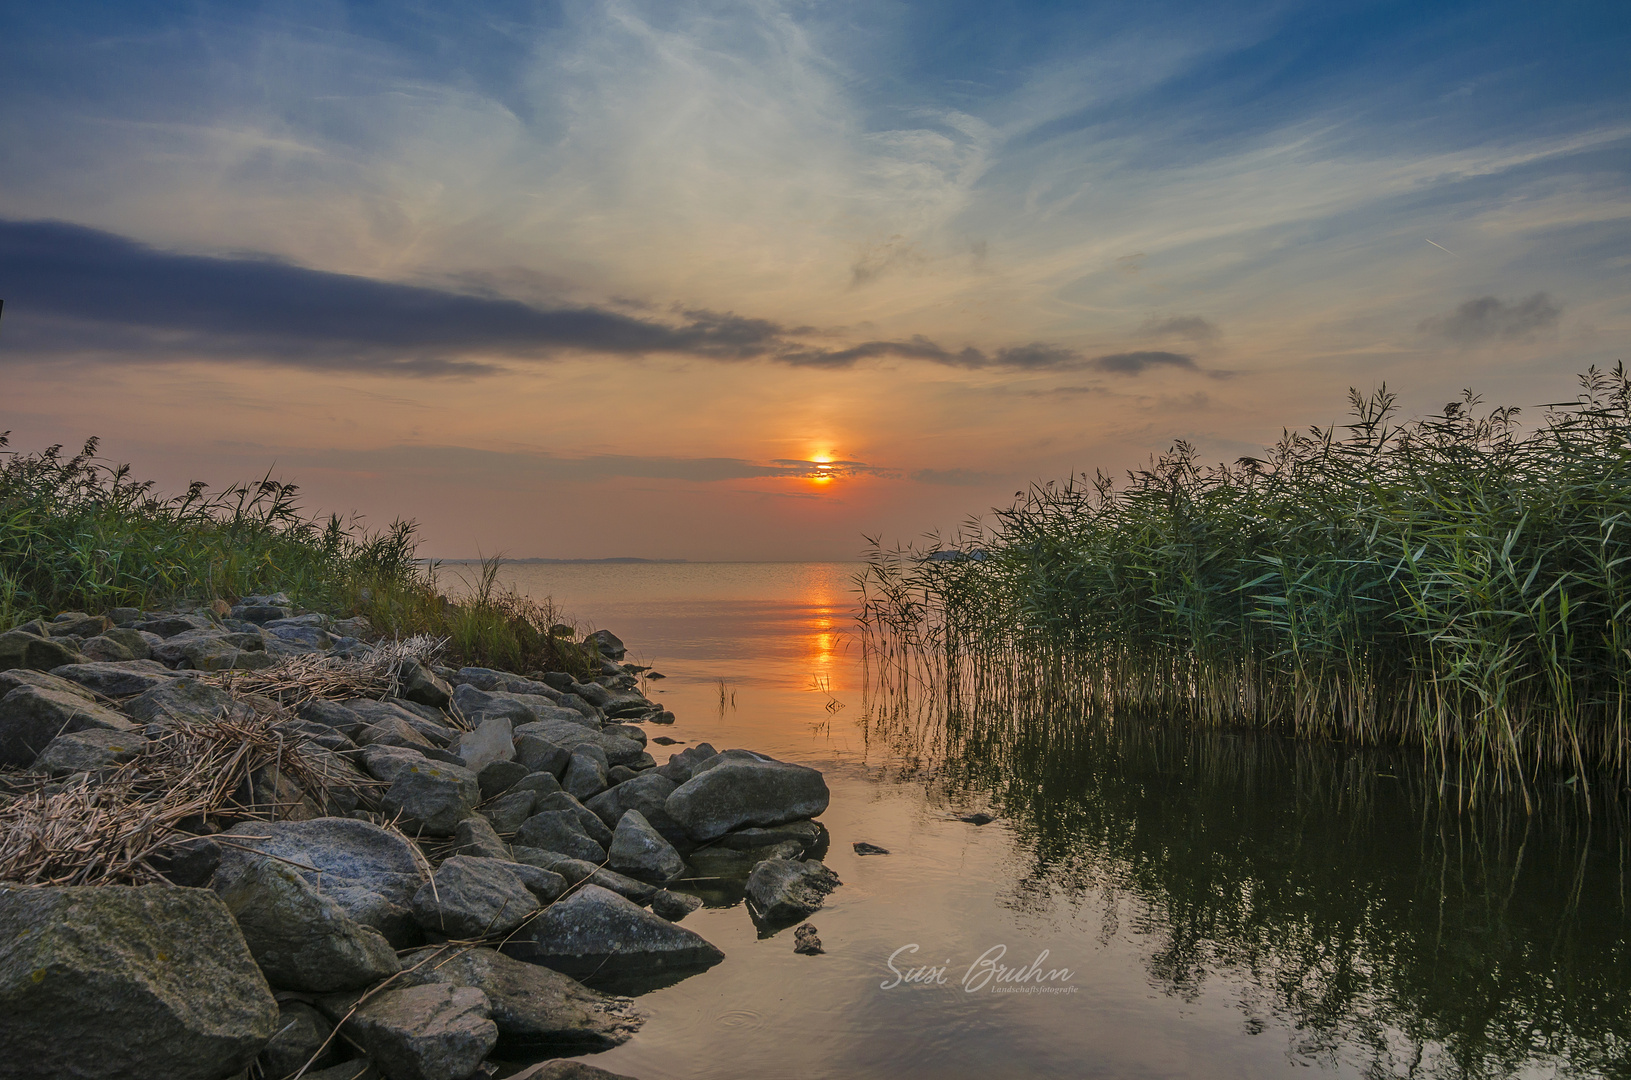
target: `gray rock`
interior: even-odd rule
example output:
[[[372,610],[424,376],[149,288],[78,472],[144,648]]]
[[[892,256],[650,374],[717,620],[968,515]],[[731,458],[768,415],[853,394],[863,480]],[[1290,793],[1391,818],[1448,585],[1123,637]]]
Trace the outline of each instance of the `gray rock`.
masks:
[[[85,640],[80,647],[80,652],[91,661],[123,662],[137,659],[137,654],[123,644],[106,636],[99,635]]]
[[[507,672],[475,667],[463,667],[457,672],[453,680],[460,685],[469,685],[476,689],[487,692],[500,692],[544,697],[553,700],[558,700],[562,690],[551,685]]]
[[[32,763],[31,770],[57,776],[80,772],[96,772],[116,767],[132,760],[147,746],[147,739],[139,732],[101,729],[59,733]]]
[[[456,951],[434,947],[404,957],[405,974],[398,980],[405,985],[440,984],[481,990],[489,999],[492,1018],[499,1032],[499,1049],[547,1049],[553,1053],[578,1054],[605,1050],[625,1043],[643,1022],[629,999],[600,994],[549,968],[523,962],[491,949],[477,948]]]
[[[432,740],[419,731],[415,722],[422,719],[391,703],[366,699],[348,699],[340,704],[361,718],[361,724],[353,731],[346,733],[360,746],[380,744],[422,749],[434,746]]]
[[[457,822],[473,813],[479,798],[479,789],[474,774],[458,766],[428,762],[423,765],[411,765],[399,773],[382,799],[382,806],[388,814],[403,814],[410,830],[440,836],[451,835]]]
[[[478,784],[483,800],[492,799],[508,791],[529,774],[530,770],[522,763],[511,760],[493,760],[477,770]]]
[[[643,905],[650,903],[658,891],[656,887],[600,867],[596,864],[541,849],[517,846],[511,848],[515,861],[543,870],[547,870],[561,877],[567,889],[588,882],[617,893],[634,903]]]
[[[638,810],[631,809],[626,812],[614,831],[613,842],[607,850],[607,864],[614,870],[640,880],[657,883],[667,882],[681,875],[685,868],[684,860],[670,843],[655,830]]]
[[[529,774],[510,789],[512,793],[527,791],[533,792],[539,798],[563,791],[556,776],[546,770]]]
[[[64,612],[57,615],[45,628],[50,637],[73,636],[87,638],[100,634],[112,627],[112,622],[102,615],[91,615],[81,612]]]
[[[271,985],[280,989],[327,993],[366,987],[401,970],[393,947],[378,930],[354,920],[296,868],[276,860],[252,856],[239,872],[217,884],[217,891],[239,925],[250,950]]]
[[[304,1074],[301,1080],[384,1080],[383,1076],[373,1064],[365,1058],[356,1058],[319,1070],[315,1069]]]
[[[790,841],[798,843],[802,852],[819,844],[824,833],[820,825],[812,821],[804,820],[768,828],[751,827],[733,831],[715,841],[716,847],[740,851],[746,851],[784,844]]]
[[[284,859],[356,921],[379,930],[391,943],[399,948],[417,944],[421,934],[409,908],[413,896],[428,878],[417,850],[405,838],[366,822],[341,818],[324,818],[301,822],[245,822],[214,838],[222,843],[221,865],[216,873],[216,888],[226,889],[255,857],[246,848]]]
[[[147,724],[182,725],[212,724],[225,716],[243,715],[248,709],[223,690],[194,678],[167,677],[124,704],[125,711],[136,720]]]
[[[617,696],[610,690],[596,683],[580,683],[574,682],[571,687],[571,692],[603,711]]]
[[[113,624],[118,627],[129,627],[142,620],[143,616],[141,609],[128,607],[115,607],[107,610],[106,615]]]
[[[540,720],[518,726],[515,730],[516,735],[532,735],[574,750],[586,744],[598,747],[605,753],[608,766],[616,764],[628,764],[638,759],[645,752],[639,744],[617,735],[610,735],[569,722],[554,720]]]
[[[625,765],[614,766],[607,770],[607,788],[617,786],[642,774],[638,771]]]
[[[805,955],[818,955],[824,952],[818,933],[817,928],[809,924],[798,926],[794,933],[795,941],[795,953]]]
[[[489,717],[501,716],[511,720],[514,725],[550,719],[598,728],[599,712],[588,716],[564,700],[564,695],[551,691],[552,696],[504,691],[483,691],[470,684],[462,684],[454,689],[451,701],[468,722],[477,723]]]
[[[48,744],[60,734],[100,729],[116,732],[127,738],[137,733],[135,725],[119,712],[91,702],[77,694],[23,685],[6,693],[0,700],[0,765],[25,768],[31,765]]]
[[[263,624],[278,620],[287,619],[291,613],[290,609],[284,605],[240,603],[231,609],[231,617],[258,624]]]
[[[581,801],[591,798],[606,789],[608,776],[603,753],[597,755],[580,750],[573,753],[566,772],[561,781],[563,789]],[[598,750],[598,747],[587,747],[583,750]]]
[[[584,805],[609,827],[615,828],[625,812],[631,809],[638,810],[657,831],[671,840],[684,835],[684,831],[666,812],[666,799],[677,788],[675,783],[655,772],[647,772],[625,781],[588,800]]]
[[[416,749],[380,744],[375,744],[361,749],[361,755],[364,770],[375,779],[387,784],[393,783],[402,772],[415,765],[429,765],[430,759]]]
[[[618,894],[592,883],[553,905],[515,934],[502,948],[506,954],[574,976],[640,974],[704,969],[723,959],[723,953],[700,936],[648,912]]]
[[[658,889],[652,897],[650,905],[654,913],[672,922],[677,922],[702,906],[702,899],[689,893],[677,892],[666,889]]]
[[[41,637],[18,629],[0,634],[0,669],[24,668],[47,671],[69,664],[86,662],[87,658],[67,642]]]
[[[276,1034],[261,1052],[259,1059],[263,1075],[274,1080],[289,1076],[300,1070],[327,1041],[333,1026],[316,1008],[299,1001],[280,1002]],[[313,1064],[315,1069],[322,1069],[336,1062],[339,1056],[337,1047],[331,1042]]]
[[[730,750],[704,761],[694,769],[691,778],[677,788],[664,803],[669,814],[694,840],[709,841],[744,826],[772,826],[820,815],[827,807],[831,796],[819,770],[779,761],[746,750]]]
[[[255,670],[270,667],[276,661],[266,651],[265,641],[258,635],[242,634],[212,629],[191,631],[166,638],[163,643],[153,649],[153,658],[171,667],[205,671],[238,670]]]
[[[858,841],[853,843],[853,849],[857,855],[865,856],[870,855],[886,855],[890,854],[889,849],[863,841]]]
[[[596,863],[605,861],[606,853],[603,847],[585,833],[580,822],[572,812],[555,810],[535,814],[524,821],[516,833],[516,843],[523,846],[541,849]]]
[[[97,695],[77,683],[50,673],[23,668],[0,671],[0,698],[22,685],[70,694],[94,703],[99,703]]]
[[[541,772],[549,774],[558,779],[564,775],[571,760],[571,750],[552,741],[532,734],[523,733],[514,736],[514,745],[518,761],[530,772]]]
[[[0,889],[0,1052],[0,1078],[60,1077],[87,1080],[163,1077],[167,1080],[219,1080],[249,1066],[276,1030],[277,1005],[226,906],[209,891],[157,885]]]
[[[802,862],[778,858],[765,860],[757,865],[748,878],[746,891],[751,911],[757,919],[767,923],[785,923],[803,919],[821,907],[826,895],[841,884],[836,873],[817,861]]]
[[[595,648],[600,656],[612,660],[622,660],[626,655],[626,648],[623,642],[608,630],[601,629],[584,636],[584,644]]]
[[[454,828],[453,837],[455,854],[504,859],[510,858],[509,849],[486,818],[479,816],[471,816],[458,822]]]
[[[400,696],[408,700],[438,709],[446,708],[451,702],[452,689],[447,682],[437,676],[429,669],[415,661],[408,661],[399,672]]]
[[[515,833],[526,820],[533,815],[537,795],[533,790],[513,791],[478,808],[478,812],[491,823],[490,828],[503,833]]]
[[[207,836],[181,838],[160,848],[146,861],[172,884],[183,887],[207,887],[221,860],[223,848]]]
[[[413,901],[414,914],[424,929],[455,939],[471,939],[510,933],[541,905],[509,862],[501,859],[456,855],[446,860],[437,870],[433,879],[419,890]]]
[[[473,988],[428,984],[387,990],[362,1003],[344,1027],[390,1080],[466,1080],[497,1043],[498,1031],[490,1016],[490,1002],[484,993]]]
[[[511,761],[515,756],[515,751],[511,721],[503,717],[490,717],[482,722],[474,731],[466,732],[459,739],[456,752],[467,768],[478,773],[489,764],[502,761]]]
[[[574,797],[564,791],[546,794],[540,793],[535,800],[535,813],[551,810],[567,811],[573,814],[582,830],[599,845],[606,847],[610,845],[613,835],[612,830]]]
[[[671,781],[677,786],[684,783],[690,779],[697,765],[717,755],[718,751],[705,742],[671,755],[667,763],[657,769],[658,773]]]
[[[626,738],[637,743],[643,748],[648,744],[648,737],[643,729],[633,724],[607,724],[601,729],[606,733]]]
[[[507,1080],[636,1080],[624,1074],[619,1074],[579,1061],[557,1060],[534,1065],[510,1076]]]
[[[124,648],[130,655],[129,660],[150,660],[153,642],[151,635],[144,635],[138,631],[124,627],[114,627],[103,632],[100,636]]]
[[[354,740],[357,732],[364,726],[365,722],[361,716],[336,701],[317,699],[301,705],[297,710],[298,715],[303,719],[330,727]]]
[[[275,623],[269,623],[263,628],[266,635],[298,653],[323,652],[332,648],[336,640],[327,631],[315,626],[291,625]],[[270,646],[269,640],[265,645]]]
[[[132,625],[138,631],[154,634],[165,639],[195,631],[208,631],[218,629],[217,624],[206,615],[186,613],[156,613]]]

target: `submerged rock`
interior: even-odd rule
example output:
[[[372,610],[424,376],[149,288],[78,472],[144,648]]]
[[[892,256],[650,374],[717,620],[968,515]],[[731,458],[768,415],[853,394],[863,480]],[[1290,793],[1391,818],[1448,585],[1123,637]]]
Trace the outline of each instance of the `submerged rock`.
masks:
[[[700,936],[650,913],[616,893],[590,883],[531,921],[502,948],[508,955],[574,976],[636,974],[705,968],[722,961],[724,953]]]
[[[224,903],[209,891],[158,885],[0,889],[0,1060],[0,1078],[70,1077],[87,1080],[163,1077],[167,1080],[219,1080],[248,1066],[276,1031],[277,1004]]]
[[[815,955],[822,954],[824,950],[818,935],[817,928],[810,924],[805,924],[796,928],[794,932],[795,944],[794,949],[795,953],[803,955]]]
[[[665,801],[666,812],[696,841],[712,840],[742,826],[772,826],[817,816],[826,810],[831,796],[819,770],[783,762],[746,750],[729,750],[697,765],[690,779],[679,786]]]
[[[651,908],[654,913],[672,922],[678,922],[702,906],[702,899],[688,893],[676,892],[666,889],[658,889],[651,899]]]
[[[822,906],[825,896],[841,883],[836,873],[818,861],[801,862],[785,859],[768,859],[758,864],[749,876],[746,888],[750,908],[757,919],[767,923],[781,923],[794,921],[807,917]]]

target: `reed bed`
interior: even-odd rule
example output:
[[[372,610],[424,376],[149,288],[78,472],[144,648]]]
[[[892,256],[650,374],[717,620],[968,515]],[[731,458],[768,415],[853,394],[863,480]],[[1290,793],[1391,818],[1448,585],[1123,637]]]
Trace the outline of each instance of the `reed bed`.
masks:
[[[1631,603],[1631,379],[1618,367],[1584,374],[1575,400],[1544,407],[1538,423],[1525,430],[1517,408],[1484,409],[1471,391],[1430,417],[1399,421],[1392,393],[1351,394],[1352,420],[1341,428],[1288,432],[1263,456],[1207,467],[1184,442],[1119,484],[1103,473],[1039,485],[952,539],[873,553],[859,580],[863,634],[878,683],[901,695],[932,694],[948,712],[1002,708],[1020,700],[1126,720],[1156,716],[1274,728],[1300,736],[1423,747],[1457,791],[1528,790],[1542,773],[1559,768],[1583,788],[1594,775],[1631,779],[1627,740],[1628,609]]]

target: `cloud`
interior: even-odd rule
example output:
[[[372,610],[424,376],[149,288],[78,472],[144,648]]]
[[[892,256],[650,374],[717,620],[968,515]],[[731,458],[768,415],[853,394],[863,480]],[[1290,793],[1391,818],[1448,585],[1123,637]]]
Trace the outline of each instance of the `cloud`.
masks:
[[[1202,317],[1193,315],[1161,318],[1151,315],[1140,328],[1140,335],[1147,337],[1181,337],[1203,346],[1214,344],[1220,336],[1219,327]]]
[[[493,374],[504,369],[504,361],[547,359],[569,351],[628,356],[667,353],[725,362],[764,360],[796,366],[847,368],[874,358],[912,359],[966,369],[1046,370],[1080,368],[1090,363],[1071,349],[1041,341],[986,352],[972,347],[950,350],[923,336],[830,348],[799,341],[816,329],[699,308],[680,308],[667,320],[588,306],[541,308],[486,292],[479,295],[311,269],[264,257],[191,255],[162,251],[111,233],[60,222],[0,222],[0,296],[11,304],[3,343],[19,352],[131,359],[206,357],[215,360],[247,359],[322,370],[428,376]]]
[[[1538,292],[1524,300],[1508,304],[1493,296],[1471,299],[1463,303],[1451,314],[1431,317],[1422,321],[1417,327],[1421,333],[1445,338],[1465,347],[1493,340],[1522,340],[1537,332],[1555,327],[1562,312],[1562,305],[1555,301],[1545,292]]]
[[[1133,351],[1103,355],[1088,361],[1089,366],[1110,373],[1130,375],[1139,374],[1154,366],[1171,366],[1192,369],[1197,368],[1194,360],[1187,355],[1163,351]]]
[[[807,478],[845,478],[866,475],[898,480],[900,473],[896,470],[872,466],[863,462],[836,460],[823,462],[797,459],[776,459],[771,463],[775,471],[760,474]]]
[[[996,475],[963,468],[943,469],[925,469],[917,470],[909,474],[911,480],[922,483],[945,486],[979,486],[999,479]]]

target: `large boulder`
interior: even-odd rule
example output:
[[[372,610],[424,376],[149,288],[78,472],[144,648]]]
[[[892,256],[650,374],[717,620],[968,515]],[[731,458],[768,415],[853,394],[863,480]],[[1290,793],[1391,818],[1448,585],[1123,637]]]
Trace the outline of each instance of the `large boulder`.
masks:
[[[547,1049],[553,1053],[574,1054],[603,1051],[626,1042],[643,1022],[629,999],[601,994],[547,967],[522,962],[489,948],[450,949],[443,947],[423,950],[404,957],[404,975],[397,981],[403,985],[440,984],[477,989],[487,995],[498,1031],[500,1049]]]
[[[607,850],[607,863],[614,870],[640,880],[658,883],[665,883],[678,877],[685,869],[684,860],[670,843],[656,831],[638,810],[631,809],[626,812],[614,831],[613,842]]]
[[[467,1080],[497,1043],[498,1034],[486,995],[474,988],[427,984],[387,990],[361,1003],[341,1029],[355,1039],[390,1080]]]
[[[637,810],[660,833],[672,840],[684,835],[684,830],[671,818],[666,809],[666,799],[677,787],[676,783],[655,772],[646,772],[614,786],[586,801],[584,805],[609,827],[614,828],[628,810]]]
[[[540,907],[539,901],[527,887],[516,865],[496,858],[456,855],[444,861],[430,882],[421,888],[413,899],[413,910],[422,927],[449,938],[472,939],[509,933]]]
[[[471,815],[479,800],[479,787],[473,773],[458,766],[427,761],[423,764],[412,764],[398,773],[382,800],[382,806],[388,814],[400,814],[405,818],[404,827],[410,832],[418,831],[435,836],[450,836],[457,822]]]
[[[606,859],[606,850],[585,832],[582,824],[575,814],[566,810],[550,810],[535,814],[522,823],[516,833],[515,842],[519,845],[555,852],[573,858],[599,863]]]
[[[43,1077],[84,1080],[162,1077],[166,1080],[222,1080],[249,1066],[276,1030],[278,1007],[226,906],[209,891],[157,885],[0,889],[0,1045],[0,1076],[8,1080]]]
[[[626,648],[624,644],[618,637],[608,630],[600,629],[585,636],[583,644],[595,648],[600,656],[612,660],[622,660],[626,654]]]
[[[237,633],[216,629],[190,631],[170,637],[152,649],[153,658],[170,667],[204,671],[264,669],[273,665],[275,659],[267,653],[265,641],[259,634]]]
[[[52,673],[96,693],[107,697],[122,698],[135,695],[184,677],[150,658],[121,661],[105,661],[71,664],[55,669]]]
[[[252,954],[271,984],[278,989],[313,992],[332,992],[366,987],[400,970],[394,948],[378,930],[353,920],[343,908],[291,865],[268,858],[252,857],[240,872],[220,881],[217,890],[238,923]]]
[[[217,888],[224,889],[261,853],[283,860],[339,905],[352,919],[378,930],[397,948],[417,944],[422,936],[411,912],[411,899],[428,878],[421,857],[411,843],[399,835],[363,821],[344,818],[323,818],[300,822],[245,822],[216,838],[223,842],[221,863],[216,872]]]
[[[78,696],[92,702],[99,702],[96,694],[75,682],[55,674],[24,668],[14,668],[0,671],[0,698],[21,686],[32,686],[39,689],[53,690]]]
[[[457,686],[452,695],[452,703],[468,722],[475,724],[492,717],[504,717],[517,726],[541,720],[555,720],[592,728],[599,727],[599,714],[591,707],[588,716],[557,692],[549,691],[550,695],[501,691],[483,691],[470,684]]]
[[[46,671],[65,665],[84,662],[88,659],[68,642],[60,641],[18,630],[0,633],[0,669],[24,668]]]
[[[114,710],[94,703],[77,694],[22,684],[9,691],[0,701],[0,765],[25,768],[32,764],[49,743],[61,733],[100,729],[117,732],[123,735],[137,734],[136,726],[125,716]]]
[[[771,858],[759,863],[748,877],[746,893],[752,914],[761,921],[774,924],[788,923],[803,919],[821,907],[825,896],[841,884],[837,874],[818,861],[797,861],[780,858]]]
[[[830,793],[819,770],[777,760],[747,750],[728,750],[697,765],[690,778],[665,799],[666,812],[696,841],[710,841],[742,826],[772,826],[820,815],[828,806]]]
[[[700,970],[722,961],[724,954],[701,936],[658,917],[612,891],[588,883],[529,922],[503,946],[503,952],[518,959],[541,964],[571,976],[639,974]]]

